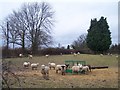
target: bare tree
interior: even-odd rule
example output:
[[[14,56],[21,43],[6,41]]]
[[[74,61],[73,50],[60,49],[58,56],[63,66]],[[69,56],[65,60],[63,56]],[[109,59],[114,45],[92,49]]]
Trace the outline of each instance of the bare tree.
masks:
[[[54,12],[52,10],[51,6],[47,3],[43,2],[39,3],[35,2],[36,3],[32,3],[24,4],[19,11],[13,11],[13,13],[7,17],[7,20],[9,28],[9,36],[10,42],[8,42],[13,44],[13,49],[15,45],[16,44],[22,46],[23,52],[25,48],[25,45],[27,45],[29,45],[25,43],[29,43],[31,47],[33,53],[35,53],[38,49],[40,47],[44,45],[47,46],[52,43],[52,39],[51,32],[54,20],[53,18],[54,14]],[[4,32],[5,33],[3,33],[6,38],[8,38],[6,31],[4,28],[2,28]],[[29,46],[26,46],[27,47]]]
[[[79,50],[87,47],[86,44],[86,34],[84,34],[80,35],[77,39],[78,40],[76,40],[72,43],[72,47],[75,49]]]
[[[54,12],[52,10],[49,4],[44,2],[43,2],[39,4],[37,3],[35,3],[24,5],[24,8],[22,9],[24,13],[26,22],[27,22],[27,40],[28,38],[31,43],[31,47],[33,52],[37,52],[35,51],[39,49],[37,48],[40,47],[42,45],[46,45],[46,46],[50,44],[52,40],[51,34],[51,30],[53,25],[54,20],[53,19]]]

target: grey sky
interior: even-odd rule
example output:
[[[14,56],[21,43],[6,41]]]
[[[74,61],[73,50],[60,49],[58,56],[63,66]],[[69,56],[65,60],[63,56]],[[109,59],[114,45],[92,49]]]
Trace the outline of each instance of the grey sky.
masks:
[[[55,0],[45,0],[50,3],[53,8],[53,9],[55,12],[55,21],[56,19],[55,25],[53,28],[53,37],[55,41],[55,46],[58,45],[59,42],[61,45],[66,47],[67,45],[72,43],[73,41],[77,39],[78,36],[82,34],[87,33],[87,29],[89,28],[90,24],[90,20],[96,18],[99,20],[101,16],[107,17],[108,25],[110,26],[109,30],[110,29],[112,37],[112,42],[113,44],[118,43],[118,0],[83,0],[84,1],[76,0]],[[23,4],[24,2],[24,0],[12,0],[8,2],[7,0],[3,0],[5,1],[0,1],[0,16],[1,14],[0,20],[1,20],[12,12],[12,10],[18,10],[21,6],[22,2]],[[34,1],[36,0],[26,0],[25,2]],[[39,2],[42,0],[37,0]]]

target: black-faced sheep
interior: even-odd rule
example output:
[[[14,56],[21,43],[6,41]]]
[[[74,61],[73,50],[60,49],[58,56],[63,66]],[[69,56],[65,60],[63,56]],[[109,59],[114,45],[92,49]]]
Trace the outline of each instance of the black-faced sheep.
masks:
[[[56,65],[56,69],[55,67],[56,71],[57,74],[59,71],[60,71],[62,75],[65,75],[65,72],[69,65],[70,64],[64,64],[62,65]]]

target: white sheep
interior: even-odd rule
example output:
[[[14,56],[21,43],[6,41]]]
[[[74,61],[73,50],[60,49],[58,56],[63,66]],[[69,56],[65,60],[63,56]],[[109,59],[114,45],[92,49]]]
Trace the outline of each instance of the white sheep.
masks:
[[[76,66],[72,66],[72,70],[73,74],[75,72],[78,74],[80,70],[80,67],[75,65]]]
[[[77,56],[76,52],[75,54],[74,52],[74,56]]]
[[[118,58],[118,55],[116,55],[116,58]]]
[[[32,63],[31,66],[32,70],[37,69],[39,64],[40,63]]]
[[[89,70],[90,72],[89,66],[82,66],[81,72],[84,72],[86,74]]]
[[[48,65],[50,69],[53,68],[55,69],[56,65],[55,63],[50,63],[49,61]]]
[[[30,54],[29,56],[28,54],[29,59],[32,59],[33,57],[34,56]]]
[[[101,58],[103,55],[104,54],[100,54]]]
[[[19,54],[19,57],[23,57],[23,54]]]
[[[30,66],[30,62],[24,62],[23,65],[24,68],[28,68]]]
[[[48,58],[50,56],[48,55],[44,55]]]
[[[48,66],[42,65],[41,66],[41,73],[43,76],[43,78],[48,79],[49,79],[49,72],[50,68]]]
[[[59,70],[60,72],[62,69],[61,65],[56,65],[55,69],[56,71],[57,74]]]

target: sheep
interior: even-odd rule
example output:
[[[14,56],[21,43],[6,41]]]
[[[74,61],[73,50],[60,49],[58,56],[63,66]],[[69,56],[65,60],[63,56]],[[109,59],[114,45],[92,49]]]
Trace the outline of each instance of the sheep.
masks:
[[[19,58],[20,56],[22,59],[23,55],[24,54],[19,54]]]
[[[75,54],[74,52],[74,56],[77,56],[76,52]]]
[[[65,71],[69,65],[67,64],[63,64],[61,65],[56,65],[56,69],[55,67],[56,71],[57,74],[59,71],[60,71],[62,75],[65,75]]]
[[[42,77],[46,79],[49,80],[49,72],[50,68],[48,66],[42,65],[41,66],[41,74],[44,76]]]
[[[104,54],[100,54],[101,58],[103,55]]]
[[[79,55],[80,55],[80,52],[76,53]]]
[[[31,55],[32,54],[28,55],[29,59],[32,59],[34,57]]]
[[[64,54],[60,53],[61,56]]]
[[[80,70],[80,67],[76,65],[74,66],[72,66],[72,73],[76,72],[78,74]]]
[[[83,73],[84,71],[85,75],[89,70],[89,66],[82,66],[81,72]]]
[[[24,62],[23,65],[24,68],[28,68],[30,66],[30,62]]]
[[[48,55],[44,55],[48,58],[50,56]]]
[[[55,69],[56,71],[57,74],[59,70],[60,72],[62,69],[61,65],[56,65]]]
[[[32,70],[37,69],[39,64],[40,63],[32,63],[31,66]]]
[[[118,55],[116,55],[116,58],[118,58]]]
[[[49,61],[48,65],[50,69],[53,68],[54,68],[55,71],[56,64],[54,63],[50,63]]]
[[[72,71],[77,73],[78,75],[79,71],[82,73],[84,72],[85,73],[89,71],[91,71],[91,67],[92,66],[88,65],[83,66],[83,65],[79,63],[78,66],[76,63],[73,67],[72,65]]]

